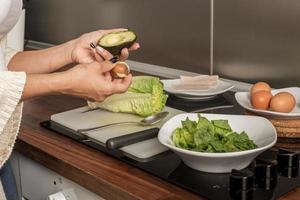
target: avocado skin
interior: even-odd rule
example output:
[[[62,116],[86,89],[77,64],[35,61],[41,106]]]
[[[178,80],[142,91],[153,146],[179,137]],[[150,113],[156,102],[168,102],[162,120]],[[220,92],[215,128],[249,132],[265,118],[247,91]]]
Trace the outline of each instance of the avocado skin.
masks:
[[[133,41],[120,44],[120,45],[108,47],[106,46],[102,46],[99,44],[101,39],[101,38],[99,39],[98,46],[99,46],[108,51],[114,56],[118,56],[120,55],[123,48],[129,48],[135,43],[137,39],[137,35],[135,34],[136,37],[135,38]]]

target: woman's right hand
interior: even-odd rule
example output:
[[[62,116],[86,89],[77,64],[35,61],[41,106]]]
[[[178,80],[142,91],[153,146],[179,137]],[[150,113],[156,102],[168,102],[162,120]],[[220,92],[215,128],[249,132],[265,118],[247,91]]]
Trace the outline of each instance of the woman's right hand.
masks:
[[[107,97],[115,93],[121,93],[126,92],[131,83],[132,76],[130,75],[123,79],[112,79],[110,71],[113,67],[112,63],[108,61],[102,62],[95,62],[88,64],[80,64],[69,70],[63,73],[66,82],[65,87],[62,92],[63,93],[84,98],[88,100],[97,101],[103,101]]]
[[[111,53],[104,49],[99,46],[98,46],[94,49],[90,48],[90,43],[97,44],[99,39],[100,38],[104,35],[109,33],[122,31],[126,31],[128,29],[119,28],[117,29],[99,30],[84,34],[78,38],[74,40],[70,41],[70,45],[67,45],[69,43],[66,43],[67,47],[65,51],[68,56],[69,54],[73,63],[90,63],[94,61],[95,61],[101,62],[105,60],[109,60],[114,57]],[[140,48],[140,44],[135,42],[129,49],[126,48],[122,49],[119,60],[124,61],[128,58],[129,54],[129,51],[133,51],[138,49]]]

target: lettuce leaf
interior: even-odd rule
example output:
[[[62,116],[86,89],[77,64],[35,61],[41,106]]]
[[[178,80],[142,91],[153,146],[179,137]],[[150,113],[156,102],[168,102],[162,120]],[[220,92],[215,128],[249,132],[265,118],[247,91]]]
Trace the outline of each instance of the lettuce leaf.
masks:
[[[171,138],[175,146],[186,149],[195,151],[206,152],[230,152],[247,150],[257,148],[257,146],[248,136],[245,132],[237,133],[238,132],[233,132],[227,120],[214,120],[210,121],[206,118],[198,114],[198,121],[193,121],[188,118],[182,121],[182,128],[177,128],[172,134]]]
[[[150,76],[134,76],[132,83],[127,92],[122,94],[116,94],[112,95],[102,102],[88,102],[89,108],[100,108],[114,112],[133,113],[145,117],[161,111],[164,107],[166,103],[168,96],[164,93],[163,89],[163,85],[159,78]]]

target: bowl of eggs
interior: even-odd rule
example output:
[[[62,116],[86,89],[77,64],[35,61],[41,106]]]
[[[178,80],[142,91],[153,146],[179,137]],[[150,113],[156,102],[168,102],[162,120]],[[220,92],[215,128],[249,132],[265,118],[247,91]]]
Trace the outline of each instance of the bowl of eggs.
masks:
[[[250,92],[236,92],[235,97],[240,106],[241,106],[247,110],[263,116],[275,118],[300,118],[300,87],[294,87],[278,89],[272,89],[268,83],[264,82],[258,82],[252,86]]]

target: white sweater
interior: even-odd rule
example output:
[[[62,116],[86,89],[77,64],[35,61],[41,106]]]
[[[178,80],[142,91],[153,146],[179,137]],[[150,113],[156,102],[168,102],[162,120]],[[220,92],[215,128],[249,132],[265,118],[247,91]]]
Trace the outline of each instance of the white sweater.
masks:
[[[1,71],[0,69],[0,166],[1,168],[10,156],[19,130],[21,120],[23,104],[20,101],[25,84],[26,80],[26,74],[23,72],[17,72]],[[3,56],[7,62],[13,57],[15,52],[11,50],[7,54]],[[0,182],[0,200],[6,200],[1,181]],[[2,37],[2,42],[4,41]]]
[[[26,80],[26,74],[23,72],[12,72],[6,71],[6,67],[9,61],[13,56],[16,52],[6,46],[5,37],[6,33],[12,28],[17,21],[18,17],[20,16],[22,4],[21,0],[0,0],[0,167],[2,167],[9,157],[12,151],[19,129],[21,120],[22,110],[22,105],[20,101],[25,84]],[[1,182],[0,184],[0,200],[6,200],[3,190]]]

